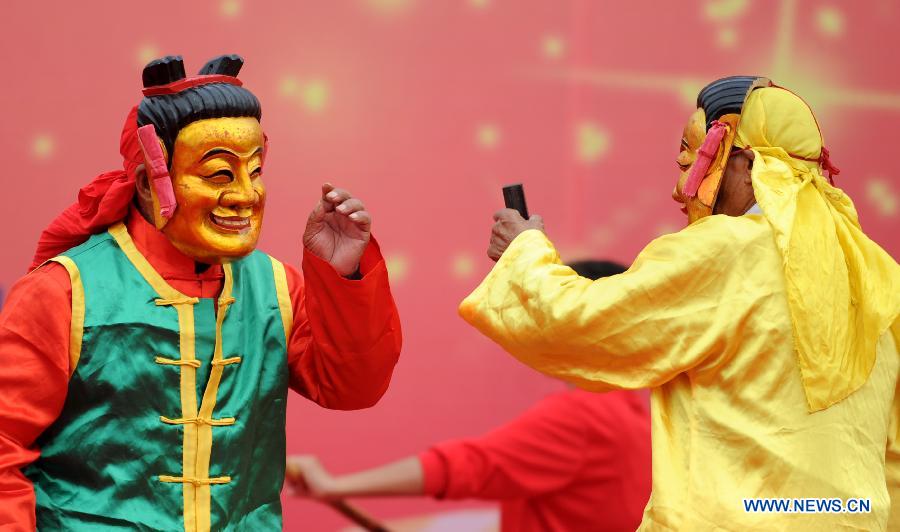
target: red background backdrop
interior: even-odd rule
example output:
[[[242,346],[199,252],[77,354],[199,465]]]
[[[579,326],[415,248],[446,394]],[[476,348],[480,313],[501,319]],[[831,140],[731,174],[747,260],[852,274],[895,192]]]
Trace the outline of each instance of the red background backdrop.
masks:
[[[330,468],[345,471],[414,453],[436,440],[477,434],[508,419],[559,385],[520,366],[456,318],[456,304],[491,266],[485,255],[491,213],[501,206],[500,184],[524,181],[531,211],[542,214],[565,259],[600,257],[629,261],[652,237],[684,226],[683,217],[669,196],[677,174],[674,162],[681,130],[702,84],[728,74],[763,74],[803,95],[816,111],[835,162],[843,171],[836,181],[855,199],[864,229],[896,258],[900,249],[900,176],[896,164],[900,111],[899,31],[900,7],[895,1],[844,2],[821,0],[698,0],[683,2],[556,0],[383,0],[276,1],[220,0],[138,3],[108,0],[100,2],[11,2],[4,5],[5,28],[1,35],[4,110],[0,140],[7,160],[0,286],[10,286],[29,263],[39,231],[94,175],[119,166],[118,137],[125,114],[140,98],[140,69],[150,58],[182,53],[190,73],[216,54],[239,53],[247,60],[241,78],[263,103],[263,124],[272,142],[266,176],[270,196],[261,248],[285,260],[299,262],[299,236],[322,181],[330,180],[364,198],[375,218],[375,231],[386,253],[405,332],[404,351],[389,392],[375,409],[353,413],[329,412],[294,397],[289,409],[289,452],[319,454]],[[286,529],[333,530],[345,523],[328,509],[306,501],[286,500]],[[395,517],[455,507],[424,500],[365,502],[364,506],[380,517]]]

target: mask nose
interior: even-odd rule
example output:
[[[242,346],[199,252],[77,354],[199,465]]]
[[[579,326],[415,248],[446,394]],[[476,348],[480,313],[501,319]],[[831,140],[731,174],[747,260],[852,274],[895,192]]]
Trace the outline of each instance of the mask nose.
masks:
[[[235,210],[239,216],[248,216],[252,213],[252,208],[259,203],[259,195],[252,185],[248,176],[242,175],[237,177],[233,184],[228,190],[224,192],[220,199],[220,204],[224,207]]]

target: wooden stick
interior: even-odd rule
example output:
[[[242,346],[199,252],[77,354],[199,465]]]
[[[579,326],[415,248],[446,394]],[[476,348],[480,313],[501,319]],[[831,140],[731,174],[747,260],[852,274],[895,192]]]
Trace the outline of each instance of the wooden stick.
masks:
[[[364,529],[369,532],[390,532],[390,530],[377,520],[359,508],[342,499],[338,499],[325,502],[327,504],[353,522]]]

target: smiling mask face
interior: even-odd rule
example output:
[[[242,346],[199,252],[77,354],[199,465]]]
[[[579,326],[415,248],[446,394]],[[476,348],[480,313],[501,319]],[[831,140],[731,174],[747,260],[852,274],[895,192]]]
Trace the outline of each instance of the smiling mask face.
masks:
[[[265,202],[265,189],[261,177],[264,137],[259,121],[251,117],[207,119],[196,121],[181,129],[175,141],[170,172],[177,204],[174,214],[161,230],[178,250],[199,262],[213,264],[229,262],[247,255],[255,249],[261,228]]]

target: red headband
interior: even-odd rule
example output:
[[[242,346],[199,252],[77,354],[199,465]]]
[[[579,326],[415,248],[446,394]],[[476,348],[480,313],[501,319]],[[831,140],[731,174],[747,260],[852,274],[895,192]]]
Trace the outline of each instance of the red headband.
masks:
[[[142,90],[144,96],[152,96],[176,94],[189,88],[212,83],[225,83],[238,86],[242,86],[242,82],[236,77],[224,75],[198,75],[191,77],[183,78],[174,82],[164,85],[149,87]]]

